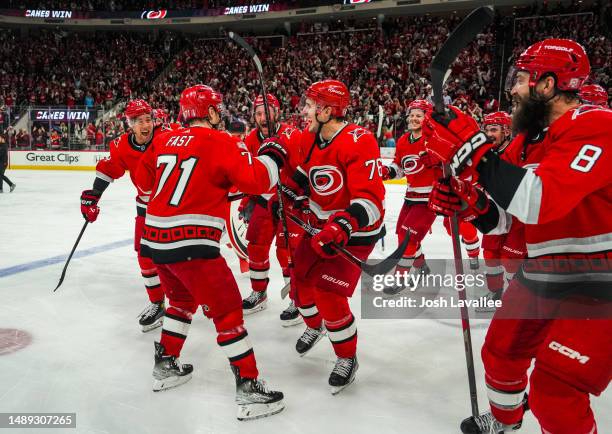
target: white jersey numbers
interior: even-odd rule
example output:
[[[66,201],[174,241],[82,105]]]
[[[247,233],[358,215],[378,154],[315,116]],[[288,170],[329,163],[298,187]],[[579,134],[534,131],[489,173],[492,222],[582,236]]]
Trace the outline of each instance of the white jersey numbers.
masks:
[[[189,157],[181,162],[179,166],[180,174],[179,178],[174,188],[169,201],[167,202],[172,206],[178,206],[188,185],[190,178],[198,160],[196,157]],[[157,168],[164,166],[161,174],[156,192],[154,197],[158,196],[163,190],[172,172],[177,164],[177,155],[165,155],[159,155],[157,159]]]
[[[602,152],[602,148],[589,144],[585,144],[580,150],[578,154],[575,158],[570,165],[570,168],[585,173],[590,171],[600,156]]]

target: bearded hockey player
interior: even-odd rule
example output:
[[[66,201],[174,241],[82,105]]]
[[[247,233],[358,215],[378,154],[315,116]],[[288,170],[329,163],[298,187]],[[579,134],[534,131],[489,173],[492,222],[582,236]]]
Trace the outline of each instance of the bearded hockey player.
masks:
[[[247,232],[249,268],[252,292],[243,302],[243,309],[245,314],[251,314],[265,309],[267,302],[267,288],[269,281],[268,275],[270,266],[269,255],[271,245],[276,236],[276,256],[282,268],[285,283],[289,283],[288,248],[295,249],[301,230],[293,223],[288,220],[289,241],[293,245],[287,246],[284,236],[283,228],[278,215],[278,203],[276,191],[262,195],[245,197],[242,202],[242,214],[249,224]],[[288,154],[299,159],[298,151],[300,131],[283,123],[278,122],[280,105],[276,97],[271,94],[267,94],[267,103],[270,110],[268,116],[273,129],[273,135],[288,149],[294,149]],[[262,143],[269,135],[263,95],[259,95],[254,101],[254,118],[257,128],[253,129],[245,139],[245,144],[252,154],[256,155]],[[299,324],[302,320],[292,300],[287,309],[279,315],[283,326],[289,326]],[[287,165],[281,172],[281,180],[284,186],[291,184],[292,168]]]
[[[111,183],[129,171],[132,182],[137,187],[134,247],[138,255],[138,261],[150,304],[140,315],[139,322],[143,332],[148,331],[160,326],[163,318],[164,310],[164,295],[155,266],[149,258],[143,257],[140,253],[140,244],[149,195],[138,189],[135,181],[136,167],[141,157],[149,146],[154,136],[162,130],[153,127],[152,110],[148,103],[143,100],[137,99],[129,102],[126,107],[125,114],[131,131],[110,142],[110,157],[99,161],[96,166],[96,176],[92,189],[83,191],[81,195],[81,211],[85,219],[91,222],[95,222],[100,211],[98,204],[102,194]]]
[[[269,391],[258,377],[258,371],[252,346],[244,325],[240,294],[234,278],[220,252],[219,244],[229,206],[228,193],[234,185],[247,194],[260,194],[270,190],[278,181],[278,168],[282,163],[282,157],[274,156],[280,163],[265,155],[254,157],[230,135],[217,129],[222,121],[223,103],[221,94],[204,85],[195,85],[184,90],[179,98],[182,117],[189,127],[166,133],[155,139],[151,149],[142,157],[137,174],[137,182],[141,189],[151,194],[142,240],[143,254],[151,258],[157,264],[160,279],[166,289],[169,303],[165,316],[160,343],[155,342],[155,357],[153,390],[158,391],[183,384],[191,378],[192,365],[181,364],[178,358],[187,336],[193,315],[200,306],[207,317],[213,320],[217,333],[217,342],[227,356],[236,380],[236,398],[239,420],[268,416],[279,412],[284,408],[282,392]]]
[[[463,432],[516,432],[522,423],[528,369],[535,358],[535,364],[529,380],[528,404],[541,426],[543,433],[578,434],[597,433],[596,424],[589,400],[589,394],[599,395],[606,389],[612,377],[611,261],[612,257],[612,170],[612,153],[608,152],[612,129],[612,111],[599,106],[581,104],[578,92],[591,71],[588,58],[581,44],[565,39],[546,39],[529,47],[518,57],[509,87],[514,102],[513,127],[530,141],[541,139],[522,167],[503,160],[491,150],[493,146],[470,118],[455,108],[432,116],[437,132],[454,145],[436,150],[457,176],[435,185],[430,201],[432,208],[449,214],[458,211],[463,218],[470,213],[478,216],[474,221],[484,233],[505,233],[515,218],[524,223],[527,258],[504,294],[488,330],[482,353],[491,412],[480,417],[466,419],[462,424]],[[461,179],[468,175],[476,176],[490,198]]]
[[[396,226],[396,231],[399,245],[403,241],[407,233],[410,233],[410,240],[401,260],[396,268],[396,273],[409,273],[413,267],[415,273],[429,274],[430,270],[425,261],[425,257],[421,250],[421,242],[429,231],[437,215],[427,207],[428,198],[435,181],[441,177],[442,172],[437,161],[425,161],[425,157],[420,156],[426,151],[426,138],[423,134],[423,122],[427,114],[432,112],[432,104],[425,100],[415,100],[408,105],[408,116],[409,132],[401,136],[398,140],[393,163],[389,166],[383,167],[383,179],[398,179],[406,176],[407,186],[405,198]],[[468,223],[462,222],[460,229],[462,237],[462,241],[466,246],[469,258],[475,258],[476,262],[479,255],[479,242],[477,233],[474,227]],[[383,290],[385,294],[394,295],[404,290],[404,286],[387,286]]]
[[[295,175],[296,182],[309,193],[309,212],[305,218],[319,231],[314,236],[303,235],[294,253],[294,266],[291,284],[292,295],[307,327],[295,346],[297,351],[303,357],[328,332],[337,360],[329,378],[332,393],[336,394],[353,381],[358,365],[356,354],[357,340],[356,320],[349,306],[348,298],[352,296],[360,276],[361,269],[337,254],[336,246],[344,247],[360,260],[366,260],[372,251],[377,240],[384,235],[384,186],[382,182],[382,166],[379,149],[375,137],[367,130],[344,120],[350,100],[349,91],[343,83],[335,80],[325,80],[312,84],[304,93],[302,113],[309,127],[302,133],[302,147],[306,156]]]
[[[482,247],[486,268],[485,272],[488,290],[487,299],[495,301],[500,299],[505,285],[509,283],[518,269],[521,260],[525,255],[526,250],[522,223],[515,219],[512,223],[512,228],[508,233],[496,235],[486,234],[482,236]],[[512,152],[508,149],[512,140],[511,134],[512,120],[511,116],[505,112],[496,112],[485,115],[482,126],[485,133],[494,146],[492,151],[507,161],[513,161],[510,156],[518,152]],[[527,150],[522,146],[525,138],[522,134],[515,142],[513,146],[519,149],[519,154]],[[478,311],[490,311],[494,309],[489,307],[477,308]],[[519,158],[514,158],[515,164],[522,165]],[[486,306],[492,306],[488,302]]]

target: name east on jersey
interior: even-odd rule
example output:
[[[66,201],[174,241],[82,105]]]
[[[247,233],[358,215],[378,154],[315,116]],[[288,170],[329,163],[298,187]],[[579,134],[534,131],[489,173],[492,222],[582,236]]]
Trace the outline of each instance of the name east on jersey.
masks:
[[[171,147],[172,146],[177,147],[184,146],[188,146],[189,142],[195,137],[191,135],[187,136],[182,135],[180,136],[173,136],[167,141],[165,146]]]

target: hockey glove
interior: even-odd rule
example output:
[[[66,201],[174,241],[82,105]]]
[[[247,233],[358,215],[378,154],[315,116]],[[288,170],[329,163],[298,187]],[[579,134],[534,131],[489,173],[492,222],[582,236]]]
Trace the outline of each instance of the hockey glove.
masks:
[[[427,146],[428,150],[439,158],[443,164],[448,164],[453,175],[465,177],[463,172],[468,171],[473,173],[484,154],[494,146],[488,137],[480,129],[475,119],[450,105],[444,113],[435,112],[427,116],[429,122],[423,122],[428,125],[424,130],[428,135]]]
[[[336,256],[337,252],[334,246],[344,247],[348,241],[354,229],[358,227],[357,220],[348,213],[343,210],[332,215],[319,233],[313,236],[311,240],[311,245],[314,251],[320,256],[324,258],[332,258]]]
[[[419,161],[424,167],[430,169],[428,168],[440,167],[442,163],[441,162],[437,155],[431,152],[423,151],[422,150],[419,154]]]
[[[238,208],[239,218],[243,220],[247,223],[249,223],[251,217],[256,203],[256,199],[250,196],[245,196],[241,201]]]
[[[101,196],[101,192],[94,190],[86,190],[82,192],[80,200],[81,200],[81,211],[84,218],[90,223],[95,222],[99,214],[100,210],[97,204]]]
[[[382,177],[383,181],[385,181],[391,179],[396,179],[397,177],[397,172],[396,168],[392,165],[388,166],[383,164],[382,167]]]
[[[286,150],[277,138],[270,138],[263,141],[258,151],[258,156],[267,156],[274,160],[279,170],[287,163],[288,155]]]
[[[452,177],[448,180],[441,180],[435,183],[430,194],[428,205],[430,209],[438,214],[451,217],[454,213],[458,213],[458,218],[464,221],[470,221],[487,212],[490,204],[489,200],[484,191],[469,182],[456,177]]]

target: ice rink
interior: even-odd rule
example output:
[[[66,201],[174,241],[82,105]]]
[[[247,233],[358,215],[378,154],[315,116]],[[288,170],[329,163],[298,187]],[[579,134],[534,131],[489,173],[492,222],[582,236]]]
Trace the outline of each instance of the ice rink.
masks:
[[[276,416],[251,422],[237,422],[234,383],[225,355],[216,345],[214,327],[201,313],[196,314],[181,359],[184,363],[194,363],[194,378],[182,387],[159,393],[152,393],[153,341],[159,339],[161,328],[143,335],[136,318],[148,302],[132,245],[135,191],[127,176],[111,185],[100,202],[101,212],[97,222],[88,226],[62,287],[53,294],[65,260],[83,223],[79,208],[79,193],[93,184],[94,172],[30,171],[10,171],[6,174],[18,184],[13,194],[0,194],[0,329],[16,329],[18,339],[0,333],[0,412],[77,412],[77,429],[49,429],[43,432],[131,434],[160,433],[194,434],[199,433],[458,433],[459,422],[471,413],[460,321],[414,320],[360,320],[358,354],[360,366],[355,383],[338,395],[332,397],[326,381],[336,359],[328,339],[322,341],[304,358],[298,357],[293,345],[305,326],[281,328],[278,314],[287,306],[278,293],[283,281],[273,253],[267,310],[245,318],[262,376],[271,386],[285,393],[286,410]],[[394,230],[405,186],[388,184],[386,252],[377,255],[388,255],[396,245]],[[428,258],[449,258],[452,246],[439,218],[422,247]],[[488,321],[473,321],[472,333],[481,411],[487,408],[480,351]],[[610,391],[592,401],[600,433],[612,433],[612,397]],[[238,261],[234,253],[224,247],[223,254],[234,271],[244,297],[250,293],[248,274],[239,274]],[[522,432],[533,434],[540,432],[532,414],[527,414]],[[359,315],[359,289],[351,302],[354,312]],[[9,429],[7,433],[41,431]]]

